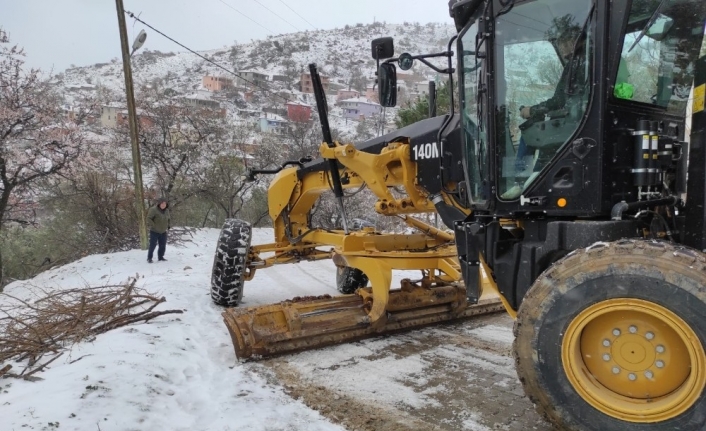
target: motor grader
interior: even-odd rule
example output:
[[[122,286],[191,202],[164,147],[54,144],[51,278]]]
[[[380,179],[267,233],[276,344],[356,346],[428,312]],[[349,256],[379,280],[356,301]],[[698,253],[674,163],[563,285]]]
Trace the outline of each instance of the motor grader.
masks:
[[[706,58],[703,53],[706,2],[701,0],[451,0],[448,7],[457,31],[445,53],[395,56],[391,38],[373,40],[372,54],[378,61],[378,90],[382,106],[396,105],[396,67],[406,70],[417,60],[448,75],[453,89],[457,81],[459,110],[445,116],[428,119],[357,146],[332,142],[324,120],[320,160],[291,162],[276,172],[269,189],[269,210],[274,222],[275,243],[251,246],[247,224],[229,219],[222,232],[214,265],[212,296],[219,305],[237,306],[244,284],[257,269],[280,263],[332,258],[339,269],[338,287],[348,294],[337,297],[291,301],[248,309],[228,308],[223,314],[239,357],[282,353],[487,312],[495,305],[494,294],[515,320],[513,349],[519,378],[538,411],[560,430],[706,430],[706,193]],[[344,190],[365,184],[379,198],[374,209],[381,214],[400,216],[422,233],[411,235],[382,234],[371,229],[329,231],[310,226],[309,209],[325,190],[344,200]],[[421,269],[420,281],[404,280],[400,289],[389,290],[392,269]],[[423,223],[409,214],[436,211],[454,235]],[[321,118],[327,115],[322,89],[316,98]],[[446,57],[450,65],[442,70],[429,59]],[[404,187],[405,197],[390,194],[390,187]],[[318,83],[315,65],[310,66],[312,77]]]

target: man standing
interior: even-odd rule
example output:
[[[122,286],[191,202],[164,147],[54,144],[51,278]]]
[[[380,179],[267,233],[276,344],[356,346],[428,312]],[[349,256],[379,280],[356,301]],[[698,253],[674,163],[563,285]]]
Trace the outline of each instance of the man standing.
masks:
[[[147,218],[150,230],[150,238],[147,262],[152,263],[154,249],[158,244],[158,261],[167,261],[164,257],[166,246],[167,236],[167,232],[170,228],[170,216],[168,206],[168,201],[162,198],[158,200],[157,205],[150,208],[148,212]]]

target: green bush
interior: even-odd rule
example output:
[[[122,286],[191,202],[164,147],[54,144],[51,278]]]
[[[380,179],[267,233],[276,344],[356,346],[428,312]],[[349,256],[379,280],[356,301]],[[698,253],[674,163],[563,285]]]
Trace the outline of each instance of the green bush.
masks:
[[[55,217],[46,224],[25,227],[9,226],[3,229],[0,239],[0,250],[2,254],[6,281],[30,278],[54,266],[66,264],[85,256],[90,248],[91,239],[85,233],[80,225],[76,224],[72,217],[60,215]]]

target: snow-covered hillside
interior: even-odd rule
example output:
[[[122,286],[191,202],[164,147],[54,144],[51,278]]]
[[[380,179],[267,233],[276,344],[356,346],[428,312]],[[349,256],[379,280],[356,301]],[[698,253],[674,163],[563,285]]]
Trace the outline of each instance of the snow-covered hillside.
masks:
[[[286,67],[294,67],[297,71],[305,69],[309,63],[316,62],[321,73],[330,77],[333,82],[346,83],[351,76],[352,66],[358,65],[366,76],[373,77],[376,64],[371,57],[370,46],[372,39],[382,36],[392,36],[395,40],[396,55],[403,52],[420,53],[445,51],[449,38],[455,33],[452,24],[393,24],[375,23],[367,25],[348,26],[341,29],[309,31],[280,35],[238,44],[235,58],[231,58],[231,47],[227,46],[199,53],[232,70],[251,70],[269,75],[286,73]],[[136,82],[148,83],[169,76],[165,85],[172,87],[177,91],[195,90],[200,84],[203,76],[210,73],[227,76],[226,72],[189,52],[164,53],[149,51],[149,44],[133,56],[133,76]],[[61,83],[64,87],[92,85],[100,85],[119,91],[123,89],[122,63],[117,57],[91,66],[75,67],[66,70],[61,77]],[[419,64],[412,70],[430,78],[435,73]],[[181,51],[180,47],[175,45],[175,51]],[[188,45],[189,41],[180,41]]]
[[[138,99],[142,87],[149,87],[168,97],[215,100],[227,112],[230,120],[256,124],[264,118],[280,121],[285,114],[287,102],[315,105],[313,94],[301,91],[300,80],[302,73],[308,73],[309,63],[316,63],[320,74],[329,80],[328,102],[331,127],[340,132],[343,137],[354,140],[358,136],[358,118],[347,118],[342,107],[337,105],[337,90],[357,89],[361,97],[376,98],[365,90],[374,86],[376,61],[371,58],[371,40],[381,36],[394,37],[396,55],[406,52],[417,54],[445,51],[455,28],[449,23],[409,24],[372,23],[367,25],[359,24],[338,29],[309,31],[280,35],[199,52],[205,59],[176,45],[174,52],[149,51],[149,43],[132,57],[132,73]],[[98,64],[70,68],[54,76],[53,81],[67,107],[97,102],[101,106],[111,105],[126,106],[122,59],[114,58]],[[426,81],[440,79],[437,73],[420,63],[416,63],[412,70],[398,73],[398,82],[401,89],[398,99],[398,107],[423,93]],[[216,94],[207,92],[203,79],[207,76],[232,79],[236,88]],[[368,127],[386,132],[393,130],[398,108],[390,108],[382,111],[382,118],[371,121],[378,125]],[[430,61],[444,67],[444,60],[437,58]],[[255,82],[252,73],[260,74]]]

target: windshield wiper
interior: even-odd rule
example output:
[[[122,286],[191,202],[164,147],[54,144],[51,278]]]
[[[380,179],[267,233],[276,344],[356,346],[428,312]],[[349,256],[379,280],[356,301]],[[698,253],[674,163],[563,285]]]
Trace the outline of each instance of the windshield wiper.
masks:
[[[639,42],[656,20],[662,9],[667,0],[661,0],[658,6],[655,10],[650,18],[632,45],[628,50],[628,53],[632,51],[632,50]]]

